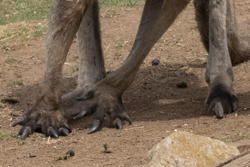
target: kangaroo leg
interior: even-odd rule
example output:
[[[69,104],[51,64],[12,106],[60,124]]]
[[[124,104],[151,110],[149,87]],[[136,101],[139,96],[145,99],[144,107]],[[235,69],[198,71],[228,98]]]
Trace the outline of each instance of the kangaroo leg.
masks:
[[[69,135],[70,130],[67,124],[67,120],[59,109],[60,98],[62,94],[61,95],[61,90],[60,85],[62,78],[62,71],[63,65],[66,59],[67,54],[74,37],[79,27],[86,7],[92,1],[66,0],[54,0],[51,10],[49,21],[48,35],[47,42],[47,50],[46,67],[44,81],[44,92],[38,100],[34,107],[23,115],[23,118],[14,123],[13,125],[21,125],[22,127],[19,133],[22,139],[26,138],[32,133],[37,131],[43,133],[47,136],[55,137],[56,138],[61,135]]]
[[[231,1],[225,0],[210,0],[209,3],[209,53],[207,66],[206,73],[206,79],[209,85],[209,95],[207,101],[208,111],[216,114],[217,118],[223,118],[224,114],[233,112],[236,108],[238,100],[234,94],[232,89],[233,77],[232,65],[230,57],[228,45],[227,30],[227,18],[228,4]]]
[[[250,59],[250,40],[247,40],[243,38],[239,35],[238,25],[235,12],[235,4],[234,0],[228,0],[227,5],[227,23],[226,23],[228,42],[228,46],[231,59],[233,65],[236,65],[246,61]]]
[[[98,2],[96,2],[91,5],[89,5],[81,22],[80,27],[78,31],[79,49],[80,53],[80,62],[78,80],[77,88],[73,91],[63,95],[62,99],[64,106],[64,110],[65,110],[64,114],[68,117],[75,118],[79,117],[79,109],[83,115],[87,108],[84,108],[84,106],[74,105],[74,107],[70,104],[74,103],[75,96],[89,96],[88,90],[90,90],[95,84],[97,82],[105,77],[105,70],[103,57],[101,44],[101,40],[99,20],[99,13]]]
[[[250,59],[250,41],[248,41],[240,37],[238,29],[238,25],[235,13],[235,5],[234,0],[228,0],[227,3],[226,22],[227,38],[229,54],[231,58],[232,64],[235,65],[239,64]],[[207,51],[209,51],[209,0],[194,0],[194,4],[196,11],[196,19],[198,23],[198,27],[201,35],[201,39]]]
[[[89,6],[85,14],[78,31],[79,47],[80,45],[79,51],[80,49],[80,64],[79,69],[78,84],[78,88],[86,88],[90,87],[98,81],[104,78],[105,74],[104,62],[101,44],[100,26],[99,19],[99,11],[98,2],[96,1],[93,5]]]
[[[88,110],[83,112],[79,109],[79,116],[83,116],[90,112],[94,113],[94,118],[95,120],[90,130],[90,134],[101,129],[103,125],[104,117],[107,116],[110,118],[112,126],[121,129],[123,125],[122,126],[122,121],[126,120],[130,122],[128,115],[125,111],[122,102],[122,94],[128,87],[132,82],[138,70],[140,65],[148,54],[151,49],[157,41],[174,21],[178,15],[185,7],[188,3],[188,1],[178,0],[147,0],[144,9],[141,21],[137,35],[131,51],[128,57],[122,65],[122,66],[112,73],[108,75],[102,80],[96,83],[95,87],[89,92],[87,96],[79,96],[75,102],[70,105],[77,106],[84,106],[85,109],[89,108]]]

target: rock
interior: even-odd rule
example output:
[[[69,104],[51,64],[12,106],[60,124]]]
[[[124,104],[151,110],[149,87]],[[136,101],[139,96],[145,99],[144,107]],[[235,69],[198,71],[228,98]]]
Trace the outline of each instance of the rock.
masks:
[[[160,60],[156,58],[152,60],[151,64],[154,66],[159,65],[160,61]]]
[[[106,144],[104,144],[103,147],[104,147],[104,151],[101,152],[107,154],[109,154],[113,152],[108,149],[108,145]]]
[[[29,153],[28,157],[31,158],[33,158],[38,157],[36,155]]]
[[[75,156],[75,151],[74,150],[70,150],[66,152],[66,155],[58,157],[56,160],[57,161],[63,160],[67,160],[72,157]]]
[[[66,152],[66,156],[71,157],[75,156],[75,154],[74,150],[70,150]]]
[[[173,133],[151,149],[149,152],[149,156],[150,162],[144,167],[213,167],[218,164],[230,158],[239,154],[239,150],[236,147],[228,145],[221,141],[202,136],[192,134],[192,133],[178,131]]]

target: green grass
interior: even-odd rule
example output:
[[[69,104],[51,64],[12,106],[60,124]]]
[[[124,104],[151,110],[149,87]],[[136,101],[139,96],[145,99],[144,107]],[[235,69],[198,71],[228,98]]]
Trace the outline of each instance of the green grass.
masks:
[[[17,135],[13,134],[8,132],[0,131],[0,140],[3,140],[13,138],[17,138]]]
[[[134,7],[142,3],[143,2],[145,1],[143,0],[100,0],[100,6],[103,7],[110,7],[114,6],[127,7]]]
[[[12,50],[13,46],[20,41],[24,41],[27,39],[32,39],[42,37],[46,33],[47,29],[47,25],[45,21],[48,17],[49,9],[53,0],[0,0],[0,50],[8,51]],[[134,7],[142,4],[145,0],[99,0],[101,8],[109,8],[114,6],[123,7]],[[6,60],[6,63],[13,63],[13,60]],[[116,11],[111,10],[111,12],[115,12]],[[117,13],[110,13],[114,15]],[[116,47],[122,47],[121,45]]]
[[[11,57],[7,57],[4,62],[8,64],[12,64],[17,63],[17,60],[16,59]]]
[[[236,142],[243,139],[243,138],[247,137],[247,134],[246,133],[241,131],[242,132],[238,132],[230,135],[222,139],[222,141],[227,142],[225,143]]]
[[[2,108],[6,108],[4,107],[8,106],[0,101],[0,109]]]
[[[24,21],[29,22],[35,20],[42,20],[47,18],[49,9],[51,4],[52,0],[0,0],[0,25],[3,25],[11,23]],[[99,0],[101,8],[102,7],[110,7],[114,6],[127,7],[132,7],[136,6],[144,1],[145,0]]]
[[[12,47],[11,47],[15,42],[22,41],[29,39],[33,39],[38,38],[44,35],[45,35],[46,31],[47,31],[47,27],[45,23],[38,23],[34,21],[35,22],[30,23],[22,22],[16,23],[14,24],[0,25],[0,49],[2,49],[6,51],[12,50]],[[6,62],[7,64],[13,63],[13,60],[7,59]]]
[[[0,25],[2,25],[15,22],[26,21],[38,20],[47,18],[47,14],[52,0],[0,0]]]
[[[22,80],[11,80],[9,81],[7,86],[11,88],[15,88],[21,86],[25,85],[24,84]]]

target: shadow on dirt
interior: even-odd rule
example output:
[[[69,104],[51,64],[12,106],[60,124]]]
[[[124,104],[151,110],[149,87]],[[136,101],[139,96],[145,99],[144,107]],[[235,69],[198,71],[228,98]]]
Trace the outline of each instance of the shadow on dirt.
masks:
[[[123,96],[124,100],[125,106],[133,121],[159,121],[164,120],[185,119],[199,117],[205,113],[205,101],[208,89],[201,85],[200,81],[195,74],[185,72],[187,71],[184,65],[178,64],[162,64],[162,65],[146,67],[141,69],[133,83]],[[36,98],[42,91],[39,85],[31,85],[17,89],[10,94],[9,97],[18,99],[19,103],[11,106],[16,110],[14,116],[20,116],[22,112],[30,108],[34,103]],[[250,110],[244,110],[247,106],[247,102],[250,97],[250,92],[243,94],[238,94],[240,102],[239,114],[250,114]],[[64,81],[65,92],[73,90],[76,85],[76,78],[66,78]],[[89,125],[89,118],[84,118],[84,120],[77,121],[73,125],[73,127],[80,128],[85,128]],[[205,64],[190,64],[188,68],[204,68]],[[80,122],[88,122],[84,125],[79,125]],[[177,86],[183,84],[187,86]]]

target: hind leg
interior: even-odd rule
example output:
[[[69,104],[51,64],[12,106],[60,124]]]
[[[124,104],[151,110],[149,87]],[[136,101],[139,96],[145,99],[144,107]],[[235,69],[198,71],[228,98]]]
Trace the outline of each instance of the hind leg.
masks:
[[[229,53],[232,63],[232,65],[236,65],[241,63],[250,59],[250,41],[248,41],[240,37],[238,29],[238,25],[235,13],[235,4],[234,0],[228,0],[227,2],[226,23],[226,28],[228,47]],[[200,32],[201,38],[202,41],[207,51],[209,50],[209,0],[194,0],[194,4],[196,11],[196,19],[198,23],[198,28]]]
[[[243,38],[239,35],[238,25],[235,12],[235,4],[234,0],[228,0],[227,3],[227,20],[226,24],[228,41],[228,46],[231,59],[233,65],[236,65],[246,61],[250,59],[250,41],[249,39],[247,40]]]
[[[89,6],[81,22],[80,29],[79,27],[78,34],[79,45],[80,57],[80,63],[79,68],[78,83],[77,88],[87,89],[89,88],[98,81],[104,78],[105,76],[104,58],[103,57],[101,42],[100,26],[99,19],[99,8],[97,0],[95,3]]]
[[[97,82],[105,77],[106,73],[105,74],[104,60],[102,51],[101,40],[100,30],[99,15],[99,11],[98,2],[96,2],[90,5],[89,5],[81,22],[78,32],[79,50],[80,54],[79,73],[78,77],[77,88],[73,91],[66,94],[62,96],[62,98],[64,109],[64,113],[67,117],[75,119],[79,117],[79,109],[83,115],[86,109],[82,106],[74,105],[75,106],[69,105],[75,102],[76,96],[89,96],[88,92],[95,84]]]
[[[76,101],[68,103],[65,100],[64,104],[68,104],[63,108],[66,110],[70,108],[78,108],[78,115],[75,117],[77,118],[81,117],[87,114],[93,114],[95,119],[93,125],[90,130],[90,133],[96,132],[102,128],[105,117],[111,118],[110,119],[111,126],[121,129],[123,125],[122,122],[125,121],[130,121],[128,115],[124,109],[122,101],[122,95],[123,93],[133,81],[136,74],[141,64],[150,51],[153,46],[168,28],[174,21],[180,12],[185,8],[189,1],[177,0],[147,0],[144,9],[143,14],[137,35],[131,51],[129,55],[125,61],[120,68],[106,76],[105,78],[96,83],[92,89],[88,93],[76,94],[74,98],[72,98]]]
[[[202,37],[202,39],[206,47],[209,51],[208,61],[206,71],[206,80],[209,85],[209,94],[207,100],[207,107],[208,112],[214,113],[218,118],[223,118],[225,114],[235,111],[238,101],[232,90],[233,76],[232,65],[229,50],[230,45],[228,41],[227,22],[227,12],[230,1],[226,0],[208,0],[210,1],[202,0],[195,0],[196,11],[196,15],[199,22],[199,27]]]

